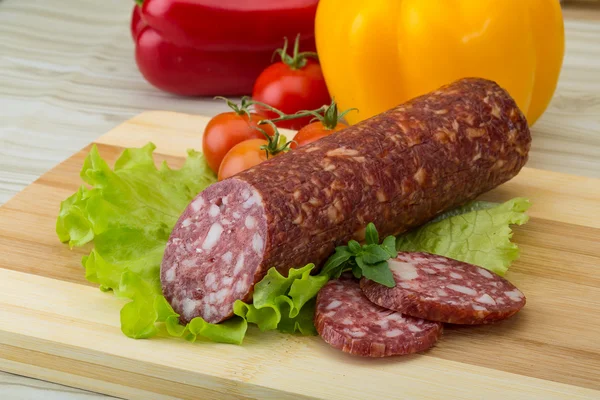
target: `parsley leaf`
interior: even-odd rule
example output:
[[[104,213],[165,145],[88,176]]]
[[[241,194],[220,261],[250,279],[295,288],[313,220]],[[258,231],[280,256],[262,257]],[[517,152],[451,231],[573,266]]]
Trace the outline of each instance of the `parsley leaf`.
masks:
[[[379,235],[373,223],[369,223],[366,228],[365,233],[365,238],[366,244],[362,245],[355,240],[350,240],[347,246],[341,246],[337,247],[335,252],[326,262],[322,270],[321,275],[326,275],[332,278],[338,278],[343,273],[347,271],[352,271],[353,275],[358,279],[364,276],[369,279],[388,287],[394,287],[395,283],[392,272],[390,271],[387,260],[397,256],[396,245],[396,238],[390,235],[384,239],[383,243],[379,244]]]
[[[379,235],[373,223],[369,223],[366,228],[365,237],[367,245],[368,244],[373,244],[378,245],[379,243]]]
[[[363,276],[370,280],[381,284],[387,287],[395,287],[395,281],[392,273],[388,265],[387,261],[381,261],[381,262],[374,264],[362,266],[362,270]]]

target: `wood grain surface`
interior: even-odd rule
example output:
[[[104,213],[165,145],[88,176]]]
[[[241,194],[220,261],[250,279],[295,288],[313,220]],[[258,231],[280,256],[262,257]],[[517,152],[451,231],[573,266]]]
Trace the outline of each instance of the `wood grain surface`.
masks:
[[[456,399],[501,398],[600,398],[600,344],[597,340],[600,323],[600,221],[589,216],[600,215],[600,180],[529,168],[525,169],[515,178],[483,197],[496,202],[523,195],[532,199],[531,222],[515,229],[514,240],[521,246],[523,254],[506,276],[528,296],[526,309],[504,323],[488,326],[447,328],[444,337],[435,348],[424,355],[378,360],[358,359],[332,349],[318,338],[250,331],[243,346],[187,342],[162,335],[154,339],[135,341],[124,336],[119,330],[119,310],[125,302],[99,290],[85,280],[79,260],[90,248],[70,250],[56,239],[54,228],[59,204],[82,184],[78,175],[89,145],[35,181],[0,209],[0,322],[0,369],[127,398],[175,398],[380,399],[395,398],[401,390],[406,398],[436,398],[443,395]],[[112,164],[126,146],[139,147],[150,141],[157,144],[157,163],[165,160],[174,167],[182,165],[185,151],[197,142],[209,118],[168,112],[148,112],[136,117],[96,140],[100,153]]]
[[[119,0],[94,1],[90,0],[0,0],[0,204],[5,202],[43,173],[116,125],[144,110],[160,109],[212,115],[225,108],[212,100],[178,98],[151,88],[139,75],[133,59],[133,44],[129,36],[128,27],[131,2]],[[600,177],[600,8],[597,3],[570,2],[565,10],[566,52],[563,70],[556,95],[546,113],[534,128],[533,150],[529,166],[590,176]],[[0,372],[0,399],[52,398],[61,389],[63,398],[84,399],[92,395]]]

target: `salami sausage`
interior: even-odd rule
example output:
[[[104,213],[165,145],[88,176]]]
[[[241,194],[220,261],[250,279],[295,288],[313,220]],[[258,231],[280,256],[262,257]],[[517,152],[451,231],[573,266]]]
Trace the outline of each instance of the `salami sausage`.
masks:
[[[526,120],[509,94],[492,81],[472,78],[459,81],[308,145],[276,157],[231,178],[212,185],[193,200],[178,221],[167,244],[161,268],[161,279],[164,294],[184,323],[199,315],[209,322],[218,322],[232,316],[232,305],[236,299],[251,300],[254,284],[263,278],[269,268],[275,267],[284,275],[291,267],[300,267],[310,262],[320,265],[333,251],[335,247],[352,239],[363,240],[367,223],[374,222],[382,236],[398,234],[427,221],[442,212],[460,205],[512,178],[526,162],[531,139]]]
[[[315,325],[319,334],[325,342],[338,349],[354,355],[373,357],[381,357],[410,354],[427,350],[435,344],[441,335],[443,329],[442,324],[408,316],[404,316],[400,313],[380,307],[368,300],[361,291],[359,284],[351,275],[345,274],[340,279],[329,281],[320,291],[317,297],[315,316]]]
[[[522,292],[505,279],[481,267],[440,256],[426,253],[399,253],[397,259],[387,260],[396,282],[396,287],[389,288],[369,280],[362,278],[360,284],[362,291],[369,300],[380,306],[400,312],[407,315],[430,320],[458,324],[484,324],[505,319],[515,314],[525,305],[526,299]]]

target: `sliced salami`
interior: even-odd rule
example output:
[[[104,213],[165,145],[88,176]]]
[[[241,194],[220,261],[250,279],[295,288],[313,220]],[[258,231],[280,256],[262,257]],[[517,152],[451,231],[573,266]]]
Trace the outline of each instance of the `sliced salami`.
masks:
[[[395,235],[422,224],[444,211],[458,206],[512,178],[526,162],[531,138],[525,118],[507,92],[491,81],[480,79],[464,79],[310,144],[273,158],[233,177],[210,186],[192,201],[175,226],[165,251],[161,269],[161,280],[164,294],[184,323],[199,315],[209,322],[219,322],[231,316],[235,299],[251,300],[254,286],[272,266],[282,273],[312,263],[320,266],[337,247],[351,239],[364,240],[366,224],[373,221],[382,236]]]
[[[315,326],[322,339],[333,347],[354,355],[369,357],[381,357],[410,354],[423,351],[431,348],[442,334],[442,324],[408,316],[404,316],[400,313],[380,307],[370,301],[363,295],[358,282],[347,274],[338,279],[329,281],[320,291],[317,297],[315,317]]]
[[[396,259],[387,260],[396,282],[396,287],[389,288],[364,278],[360,282],[361,289],[367,298],[380,306],[412,316],[429,320],[457,324],[485,324],[505,319],[515,314],[525,305],[526,299],[522,292],[505,279],[481,267],[440,256],[427,253],[400,253]]]

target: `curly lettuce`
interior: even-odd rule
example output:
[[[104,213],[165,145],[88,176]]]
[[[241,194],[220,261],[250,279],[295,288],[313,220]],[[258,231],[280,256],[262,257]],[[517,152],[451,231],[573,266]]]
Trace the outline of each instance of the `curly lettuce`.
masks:
[[[160,265],[167,240],[178,218],[190,201],[201,191],[216,180],[216,176],[209,168],[201,153],[190,151],[181,169],[171,169],[165,162],[157,169],[153,155],[155,145],[150,143],[141,148],[125,149],[111,170],[94,145],[85,160],[80,176],[85,183],[75,194],[62,202],[56,226],[58,238],[72,247],[92,242],[94,247],[88,256],[83,257],[82,263],[88,280],[99,285],[101,290],[112,291],[116,296],[132,300],[125,304],[120,313],[121,328],[124,334],[133,338],[149,338],[159,333],[157,324],[163,323],[172,328],[178,317],[162,295],[160,280]],[[186,338],[194,341],[197,335],[220,341],[240,343],[246,331],[245,323],[220,326],[199,321],[191,321]]]
[[[312,276],[311,272],[315,269],[315,264],[309,264],[299,269],[290,269],[286,278],[275,269],[271,268],[263,279],[255,285],[255,291],[252,304],[247,304],[239,300],[234,303],[234,313],[244,318],[249,322],[254,323],[263,331],[277,329],[283,332],[294,333],[298,332],[305,335],[309,335],[317,333],[313,324],[314,306],[314,301],[318,292],[329,279],[326,275]]]
[[[501,204],[482,202],[476,202],[449,212],[414,230],[397,238],[396,247],[398,251],[417,251],[433,253],[477,265],[490,270],[501,276],[505,274],[510,264],[519,257],[519,248],[511,240],[513,233],[509,225],[522,225],[528,221],[528,216],[524,213],[532,205],[527,198],[515,198]]]

